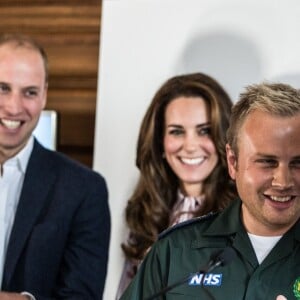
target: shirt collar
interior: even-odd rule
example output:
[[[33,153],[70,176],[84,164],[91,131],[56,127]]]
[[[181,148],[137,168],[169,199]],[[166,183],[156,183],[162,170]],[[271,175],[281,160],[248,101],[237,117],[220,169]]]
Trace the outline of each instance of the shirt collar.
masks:
[[[31,136],[28,141],[24,148],[13,157],[7,160],[4,164],[5,165],[16,164],[20,171],[21,171],[24,175],[29,161],[29,160],[32,150],[33,150],[34,140],[33,136]]]
[[[177,195],[177,202],[179,203],[185,200],[188,201],[194,201],[198,204],[201,205],[205,197],[206,196],[202,195],[196,197],[192,196],[185,196],[178,188]]]

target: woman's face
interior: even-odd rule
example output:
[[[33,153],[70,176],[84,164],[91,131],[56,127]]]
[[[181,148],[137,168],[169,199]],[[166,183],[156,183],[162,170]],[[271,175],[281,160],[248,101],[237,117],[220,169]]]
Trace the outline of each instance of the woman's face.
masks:
[[[165,113],[164,136],[164,156],[173,171],[178,176],[182,191],[189,196],[197,196],[201,194],[203,181],[209,176],[217,164],[218,160],[218,155],[214,144],[211,137],[211,131],[210,114],[209,109],[202,97],[183,97],[183,96],[173,100],[167,105]]]

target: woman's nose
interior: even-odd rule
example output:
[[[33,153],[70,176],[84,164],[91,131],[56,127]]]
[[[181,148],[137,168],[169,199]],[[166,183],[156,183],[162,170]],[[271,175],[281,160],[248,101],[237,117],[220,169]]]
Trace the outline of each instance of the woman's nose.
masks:
[[[194,135],[188,135],[185,137],[184,144],[184,148],[188,151],[193,151],[197,149],[199,142],[198,138]]]

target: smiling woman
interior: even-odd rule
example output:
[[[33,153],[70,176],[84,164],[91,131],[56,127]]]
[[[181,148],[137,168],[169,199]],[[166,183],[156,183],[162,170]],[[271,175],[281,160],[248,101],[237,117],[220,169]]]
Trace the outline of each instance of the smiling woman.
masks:
[[[168,164],[179,179],[180,190],[185,195],[197,198],[202,194],[203,181],[208,177],[215,167],[218,161],[218,155],[213,141],[211,137],[209,109],[208,105],[202,97],[185,97],[184,96],[175,99],[167,105],[165,113],[164,155]],[[196,201],[198,206],[200,201]]]
[[[126,259],[117,297],[121,295],[135,274],[140,263],[160,232],[173,225],[196,216],[200,216],[212,211],[223,210],[236,195],[236,189],[228,174],[225,153],[225,135],[229,122],[229,117],[232,103],[226,92],[218,82],[206,74],[200,73],[195,73],[173,77],[166,81],[156,93],[145,115],[141,125],[137,146],[136,164],[140,171],[140,177],[134,192],[128,202],[126,210],[126,220],[130,231],[128,239],[122,246]]]

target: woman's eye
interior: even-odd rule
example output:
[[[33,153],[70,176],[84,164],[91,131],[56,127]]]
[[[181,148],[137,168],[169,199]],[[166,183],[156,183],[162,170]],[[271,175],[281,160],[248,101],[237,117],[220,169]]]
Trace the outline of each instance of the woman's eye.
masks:
[[[176,135],[176,136],[184,133],[183,132],[183,131],[179,129],[173,129],[169,131],[169,134],[172,135]]]
[[[210,135],[211,133],[211,128],[209,127],[203,127],[205,128],[201,128],[198,130],[198,134],[201,135]]]

